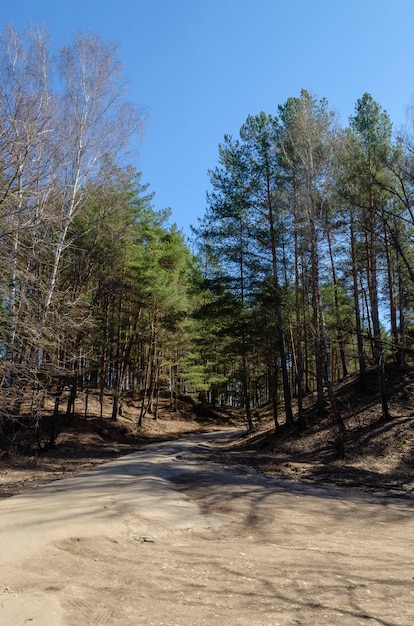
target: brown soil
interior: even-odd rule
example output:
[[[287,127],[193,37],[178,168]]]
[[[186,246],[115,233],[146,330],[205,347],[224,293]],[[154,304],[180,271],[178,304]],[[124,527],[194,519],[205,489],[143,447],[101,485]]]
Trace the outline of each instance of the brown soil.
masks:
[[[325,416],[317,415],[314,396],[310,394],[305,400],[307,429],[299,435],[283,425],[277,431],[269,430],[268,422],[258,426],[257,432],[247,433],[221,452],[222,462],[243,466],[249,466],[268,476],[303,483],[332,484],[380,494],[399,495],[414,493],[414,371],[412,367],[401,373],[390,367],[387,373],[389,389],[389,404],[391,420],[383,421],[378,394],[378,385],[375,372],[369,371],[366,390],[362,392],[356,377],[352,376],[335,387],[337,403],[346,426],[344,458],[339,458],[337,449],[338,429],[327,405]]]
[[[401,374],[390,368],[387,373],[390,392],[389,403],[392,419],[386,422],[382,421],[375,372],[368,373],[367,391],[362,393],[355,377],[350,377],[337,386],[336,393],[339,408],[347,427],[344,459],[337,458],[337,428],[327,406],[326,415],[319,417],[315,409],[315,398],[311,393],[306,399],[307,429],[299,435],[282,425],[275,433],[269,413],[264,410],[256,413],[256,430],[238,437],[232,443],[211,452],[207,460],[244,468],[251,468],[268,476],[298,482],[329,484],[350,487],[363,491],[401,495],[412,493],[414,488],[414,367]],[[157,419],[147,414],[141,429],[135,429],[140,407],[132,402],[125,405],[124,415],[114,422],[110,418],[111,405],[108,398],[104,419],[82,416],[83,402],[81,396],[76,403],[77,412],[69,427],[60,434],[55,447],[46,451],[27,454],[13,454],[0,461],[0,498],[17,494],[50,481],[76,474],[85,469],[140,449],[153,442],[162,441],[205,431],[246,426],[242,414],[236,410],[214,409],[197,415],[191,404],[181,401],[176,412],[171,412],[168,401],[161,401]],[[99,403],[92,395],[89,400],[89,415],[99,415]]]
[[[176,411],[170,411],[169,400],[161,400],[157,418],[147,414],[140,429],[136,426],[140,411],[139,404],[131,401],[125,404],[123,414],[115,422],[110,418],[112,403],[110,397],[106,398],[103,418],[97,417],[101,413],[98,397],[91,394],[88,400],[88,418],[83,417],[84,403],[81,395],[77,400],[75,406],[75,414],[70,423],[59,435],[54,447],[36,451],[35,441],[30,442],[30,451],[24,453],[27,442],[0,460],[0,498],[12,496],[52,481],[71,476],[91,467],[139,450],[152,443],[166,441],[193,434],[237,425],[237,419],[227,411],[215,411],[213,415],[197,416],[191,403],[180,400]]]

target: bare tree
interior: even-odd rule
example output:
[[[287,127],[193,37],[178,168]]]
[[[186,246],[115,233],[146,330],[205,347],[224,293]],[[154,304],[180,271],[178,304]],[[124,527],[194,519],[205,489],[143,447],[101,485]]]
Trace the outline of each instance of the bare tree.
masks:
[[[84,205],[93,189],[91,183],[98,184],[107,167],[112,165],[125,149],[131,137],[142,129],[142,115],[126,102],[126,85],[118,59],[116,45],[103,43],[97,35],[80,36],[71,44],[62,49],[58,60],[59,76],[62,82],[62,92],[59,96],[58,117],[56,125],[56,166],[51,184],[60,191],[50,208],[50,214],[57,226],[52,241],[53,259],[44,297],[40,329],[43,325],[52,300],[58,276],[60,260],[67,240],[68,229],[74,218]]]
[[[126,154],[132,138],[143,128],[143,114],[127,102],[127,87],[116,44],[103,42],[97,35],[81,35],[52,58],[47,34],[33,28],[21,34],[11,24],[0,35],[0,194],[1,297],[6,321],[1,330],[4,357],[1,363],[2,394],[1,403],[5,413],[19,414],[21,402],[30,382],[33,389],[39,382],[39,369],[46,367],[57,376],[64,370],[72,340],[65,346],[70,324],[77,328],[82,322],[72,292],[62,292],[59,282],[61,274],[63,253],[72,243],[68,235],[70,226],[110,171],[119,164]]]

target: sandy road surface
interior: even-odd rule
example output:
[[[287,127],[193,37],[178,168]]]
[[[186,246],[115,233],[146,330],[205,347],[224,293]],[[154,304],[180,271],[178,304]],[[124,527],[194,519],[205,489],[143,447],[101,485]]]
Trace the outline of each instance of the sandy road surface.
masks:
[[[207,461],[208,447],[228,434],[210,434],[150,447],[69,479],[61,480],[0,502],[0,626],[121,626],[276,625],[339,626],[355,625],[410,626],[414,624],[414,500],[377,498],[342,490],[326,490],[273,481],[251,473],[240,474]]]

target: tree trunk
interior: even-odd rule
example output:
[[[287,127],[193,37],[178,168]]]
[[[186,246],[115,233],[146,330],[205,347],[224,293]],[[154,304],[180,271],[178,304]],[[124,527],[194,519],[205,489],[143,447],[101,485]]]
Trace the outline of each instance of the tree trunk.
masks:
[[[359,374],[360,386],[364,391],[366,387],[366,366],[364,352],[364,344],[362,332],[360,305],[360,299],[358,281],[358,267],[356,246],[353,209],[350,209],[350,233],[351,255],[351,264],[353,284],[353,291],[355,315],[355,319],[357,340],[359,370]]]
[[[390,418],[385,377],[385,365],[381,334],[380,320],[379,315],[377,272],[377,241],[374,206],[371,198],[368,226],[368,251],[367,266],[368,286],[370,301],[374,340],[374,361],[377,369],[382,411],[382,419],[387,420]]]
[[[339,308],[338,285],[331,239],[329,228],[326,231],[331,267],[334,290],[334,297],[335,317],[337,333],[337,338],[340,356],[343,377],[347,377],[348,372],[344,348],[342,328],[342,322]]]
[[[299,252],[298,229],[297,221],[295,217],[294,248],[295,246],[295,304],[296,326],[296,367],[297,389],[298,413],[297,418],[299,431],[306,429],[306,421],[303,410],[303,388],[304,366],[302,346],[303,323],[301,313],[301,299],[300,278],[301,274],[299,270]]]
[[[246,417],[249,431],[253,431],[254,427],[251,414],[250,398],[248,385],[247,364],[245,354],[242,357],[242,372],[241,377],[242,389],[242,393],[244,408],[246,412]]]
[[[313,217],[310,214],[309,220],[311,255],[311,272],[312,294],[312,318],[311,329],[314,337],[315,357],[317,397],[317,406],[320,413],[324,412],[323,373],[323,360],[322,351],[320,309],[321,311],[320,298],[319,273],[319,262],[317,248],[317,236]]]
[[[392,266],[392,261],[388,234],[385,222],[384,221],[383,228],[387,267],[388,290],[390,313],[390,327],[393,346],[392,350],[395,362],[398,363],[398,352],[399,340],[397,324],[397,307],[394,289],[395,277]]]

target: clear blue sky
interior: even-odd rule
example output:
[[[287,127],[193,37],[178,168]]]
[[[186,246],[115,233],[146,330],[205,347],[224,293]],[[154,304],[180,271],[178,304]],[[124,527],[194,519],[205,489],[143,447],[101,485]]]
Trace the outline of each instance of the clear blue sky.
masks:
[[[414,0],[235,0],[73,0],[61,2],[57,0],[3,0],[0,27],[11,21],[17,28],[25,28],[31,23],[46,25],[56,45],[65,43],[78,33],[95,31],[104,39],[118,42],[126,74],[131,84],[130,99],[148,112],[147,128],[142,142],[138,167],[155,194],[154,205],[156,209],[171,207],[173,220],[186,234],[205,212],[208,181],[207,170],[217,165],[218,145],[226,133],[236,135],[248,114],[272,113],[291,96],[298,96],[302,88],[310,90],[318,97],[326,97],[345,125],[357,101],[367,90],[387,110],[395,127],[404,123],[406,108],[414,95]]]

